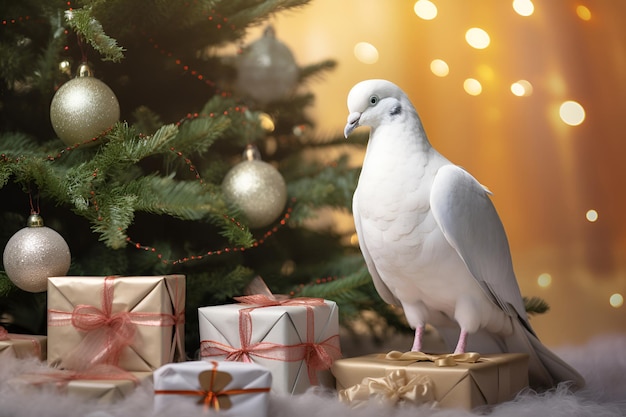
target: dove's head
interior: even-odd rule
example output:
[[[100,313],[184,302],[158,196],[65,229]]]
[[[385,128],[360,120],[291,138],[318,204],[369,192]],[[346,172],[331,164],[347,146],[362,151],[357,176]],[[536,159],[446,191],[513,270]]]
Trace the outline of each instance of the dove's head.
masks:
[[[390,81],[379,79],[373,79],[360,82],[353,87],[348,95],[347,102],[349,114],[344,131],[345,138],[356,128],[360,126],[368,126],[375,128],[386,120],[401,116],[403,112],[414,111],[412,106],[405,94],[399,87]]]

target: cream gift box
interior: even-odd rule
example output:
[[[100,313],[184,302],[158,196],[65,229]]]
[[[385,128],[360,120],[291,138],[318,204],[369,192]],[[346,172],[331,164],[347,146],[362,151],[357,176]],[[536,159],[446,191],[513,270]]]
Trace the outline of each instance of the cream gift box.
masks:
[[[204,307],[198,308],[202,359],[232,360],[253,362],[264,366],[272,371],[273,379],[272,390],[278,393],[295,394],[304,392],[312,385],[318,384],[333,387],[334,381],[329,369],[333,361],[341,356],[339,344],[338,327],[338,313],[336,303],[327,300],[304,298],[285,299],[275,302],[268,300],[263,301],[262,296],[236,297],[246,303]]]
[[[8,385],[20,392],[28,392],[34,394],[38,392],[47,392],[72,396],[99,404],[111,404],[124,398],[132,393],[140,385],[152,383],[152,372],[129,372],[119,369],[96,366],[93,370],[83,372],[49,369],[43,369],[38,372],[18,376],[8,381]]]
[[[43,361],[46,359],[47,349],[47,336],[37,335],[25,335],[8,333],[4,328],[0,326],[0,357],[7,356],[14,357],[20,359],[31,357],[36,357]]]
[[[104,363],[118,366],[128,371],[149,372],[168,362],[184,360],[184,328],[185,278],[182,274],[169,276],[89,277],[77,276],[51,277],[48,281],[48,364],[55,367],[70,369],[88,369],[96,364]]]
[[[218,411],[220,416],[229,417],[266,417],[268,412],[269,396],[272,380],[272,376],[268,369],[256,364],[222,361],[191,361],[179,363],[167,364],[155,371],[154,376],[154,408],[156,412],[171,411],[172,414],[189,407],[181,407],[181,404],[194,404],[200,410]]]
[[[399,398],[398,394],[409,391],[407,387],[398,386],[397,381],[401,378],[408,383],[417,385],[417,404],[421,401],[435,403],[440,407],[472,409],[495,404],[513,399],[517,393],[528,386],[528,355],[515,353],[482,355],[474,354],[463,354],[454,359],[454,355],[426,355],[420,352],[391,352],[387,354],[374,354],[351,358],[340,359],[333,364],[332,370],[337,382],[336,387],[342,401],[356,405],[369,397],[392,398]],[[384,392],[390,388],[396,392]]]

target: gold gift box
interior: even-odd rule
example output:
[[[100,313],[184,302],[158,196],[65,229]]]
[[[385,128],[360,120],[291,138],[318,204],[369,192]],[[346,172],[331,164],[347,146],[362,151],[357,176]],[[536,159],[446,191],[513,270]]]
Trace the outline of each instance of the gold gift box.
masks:
[[[72,371],[43,370],[40,374],[34,373],[15,377],[8,381],[8,385],[19,392],[34,394],[38,392],[49,392],[72,396],[99,404],[111,404],[123,399],[134,392],[139,385],[152,384],[152,372],[129,372],[129,376],[135,379],[74,379],[70,377],[64,377],[64,373],[71,376]]]
[[[15,358],[22,359],[32,357],[36,357],[42,361],[46,361],[47,347],[47,336],[35,335],[7,334],[8,339],[0,340],[0,357],[7,355]]]
[[[109,302],[110,316],[129,313],[132,322],[134,316],[139,318],[134,326],[134,334],[128,345],[123,348],[117,362],[112,364],[131,372],[150,372],[167,363],[184,360],[184,331],[185,275],[167,275],[165,276],[130,276],[100,277],[78,276],[49,277],[48,282],[48,347],[47,356],[48,364],[57,368],[77,369],[91,366],[95,363],[80,363],[79,367],[67,365],[67,361],[75,360],[77,349],[81,343],[91,332],[77,329],[74,325],[74,315],[80,316],[85,307],[93,307],[90,311],[100,314],[106,320],[107,314],[104,304],[105,279],[107,283],[107,289],[112,290]],[[86,357],[79,360],[88,361],[94,358]],[[106,353],[107,346],[103,346],[102,352]]]
[[[517,393],[528,386],[528,358],[527,354],[508,353],[510,354],[497,354],[483,355],[474,363],[455,362],[450,366],[441,366],[435,361],[387,360],[385,354],[372,354],[358,357],[336,360],[331,368],[337,382],[336,386],[338,393],[360,384],[367,378],[387,378],[394,371],[402,371],[408,380],[413,377],[425,377],[427,383],[420,388],[424,390],[432,389],[431,396],[437,406],[445,408],[461,408],[470,410],[478,407],[492,405],[513,399]]]

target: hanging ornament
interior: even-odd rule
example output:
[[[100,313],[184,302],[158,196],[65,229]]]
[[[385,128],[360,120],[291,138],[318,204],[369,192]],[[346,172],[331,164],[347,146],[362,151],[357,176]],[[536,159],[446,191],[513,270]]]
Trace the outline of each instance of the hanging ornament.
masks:
[[[92,72],[87,64],[83,63],[79,68],[77,76],[61,85],[52,99],[50,110],[50,116],[53,128],[59,138],[65,143],[70,146],[82,143],[100,135],[115,124],[120,118],[120,109],[118,101],[113,91],[103,82],[94,77]]]
[[[292,53],[285,44],[276,39],[274,30],[272,26],[268,26],[265,30],[263,36],[248,46],[237,59],[237,88],[245,95],[263,104],[282,99],[292,92],[298,80],[299,70]]]
[[[257,148],[249,144],[243,154],[244,160],[233,167],[226,175],[222,183],[222,189],[227,201],[240,208],[246,219],[250,228],[257,228],[267,226],[277,219],[284,209],[287,199],[287,191],[285,182],[281,174],[271,165],[260,160],[260,154]]]
[[[39,292],[46,291],[48,277],[65,275],[69,270],[71,259],[69,248],[62,236],[52,229],[44,226],[42,217],[37,214],[30,214],[26,227],[20,230],[10,238],[4,250],[3,261],[5,271],[10,280],[20,289],[31,292]]]

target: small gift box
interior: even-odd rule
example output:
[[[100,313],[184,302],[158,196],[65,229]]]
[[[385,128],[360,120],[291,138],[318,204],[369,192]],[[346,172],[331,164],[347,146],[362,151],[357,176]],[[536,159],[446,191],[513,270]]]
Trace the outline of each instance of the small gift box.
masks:
[[[528,386],[528,356],[522,353],[480,355],[476,353],[440,355],[429,355],[419,352],[410,352],[402,353],[394,351],[387,354],[374,354],[337,360],[333,365],[332,370],[337,382],[336,387],[341,400],[353,406],[358,406],[372,400],[388,403],[405,402],[416,404],[435,404],[439,407],[473,409],[477,407],[491,405],[510,400],[520,391]]]
[[[25,335],[8,333],[5,328],[0,326],[0,357],[8,356],[20,359],[35,357],[43,361],[46,360],[47,346],[47,336],[35,335]]]
[[[8,385],[21,392],[50,392],[79,397],[83,400],[92,401],[99,404],[111,404],[124,398],[133,392],[140,384],[149,384],[152,379],[152,372],[129,372],[113,366],[105,365],[98,365],[91,369],[82,372],[48,368],[35,372],[19,376],[8,381]]]
[[[154,376],[154,399],[155,411],[171,410],[172,414],[181,410],[181,404],[195,404],[199,409],[207,411],[219,411],[219,416],[231,417],[267,417],[272,377],[271,373],[264,367],[250,363],[207,361],[191,361],[174,364],[167,364],[155,371]]]
[[[333,361],[341,356],[339,344],[337,307],[334,302],[316,298],[279,298],[262,295],[255,295],[235,298],[242,303],[198,308],[202,359],[253,362],[264,366],[272,371],[273,379],[272,389],[276,392],[291,394],[302,393],[312,385],[334,386],[334,381],[329,369]]]
[[[164,364],[184,359],[184,329],[185,277],[181,275],[164,276],[52,277],[48,279],[48,364],[55,367],[76,370],[86,370],[97,364],[111,364],[133,372],[150,372]]]

